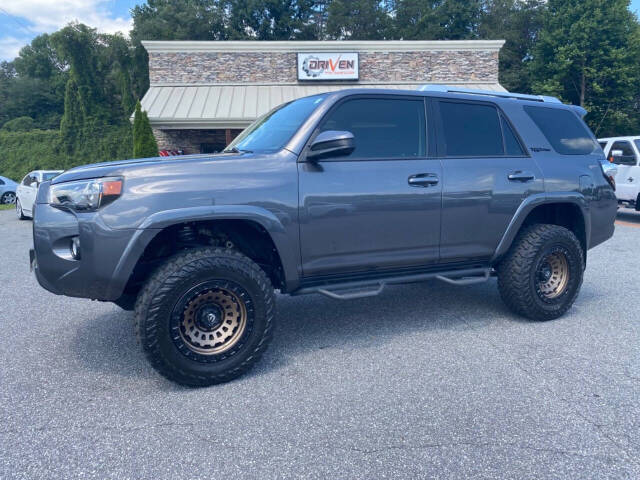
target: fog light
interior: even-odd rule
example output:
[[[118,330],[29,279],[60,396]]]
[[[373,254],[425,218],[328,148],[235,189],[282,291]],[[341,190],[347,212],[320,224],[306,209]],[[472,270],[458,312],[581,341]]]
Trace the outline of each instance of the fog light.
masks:
[[[71,239],[70,249],[73,259],[78,260],[81,258],[80,242],[79,237],[76,236]]]

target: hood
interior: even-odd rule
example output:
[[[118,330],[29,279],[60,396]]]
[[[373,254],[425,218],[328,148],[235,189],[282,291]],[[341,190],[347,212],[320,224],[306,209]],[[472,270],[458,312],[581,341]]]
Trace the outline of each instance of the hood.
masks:
[[[231,159],[242,156],[247,154],[223,153],[217,154],[209,154],[187,155],[164,157],[155,157],[114,161],[91,164],[76,167],[66,171],[53,179],[51,183],[54,184],[77,180],[114,176],[125,175],[128,170],[152,166],[155,164],[166,166],[166,165],[190,162],[199,162],[204,160],[227,159]]]

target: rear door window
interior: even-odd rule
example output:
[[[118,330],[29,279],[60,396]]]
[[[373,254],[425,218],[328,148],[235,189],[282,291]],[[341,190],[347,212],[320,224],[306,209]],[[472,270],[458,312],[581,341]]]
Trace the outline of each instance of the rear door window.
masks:
[[[355,141],[355,149],[348,158],[373,159],[389,158],[418,158],[426,156],[426,123],[425,108],[423,99],[382,98],[359,98],[347,100],[328,113],[320,127],[320,131],[336,130],[341,131],[348,131],[353,133]]]
[[[596,148],[596,143],[587,128],[583,123],[572,111],[561,108],[556,108],[529,106],[523,108],[542,132],[557,153],[565,155],[583,155],[592,153]]]
[[[464,157],[479,156],[504,156],[504,149],[500,121],[497,109],[493,106],[484,104],[440,101],[439,106],[443,132],[442,139],[446,156],[460,156]]]
[[[504,116],[494,105],[481,103],[472,103],[442,100],[437,103],[440,114],[441,127],[439,152],[441,156],[454,157],[481,157],[522,156],[526,154],[512,127]]]
[[[504,138],[506,155],[511,156],[521,156],[525,154],[521,145],[514,133],[513,130],[502,114],[499,116],[501,117],[502,127]]]

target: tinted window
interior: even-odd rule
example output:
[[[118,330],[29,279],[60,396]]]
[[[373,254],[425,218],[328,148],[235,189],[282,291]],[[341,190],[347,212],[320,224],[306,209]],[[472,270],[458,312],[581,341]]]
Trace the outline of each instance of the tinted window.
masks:
[[[504,137],[505,143],[506,154],[509,156],[521,156],[525,154],[520,143],[517,139],[511,127],[504,117],[500,115]]]
[[[607,142],[605,141],[601,142],[599,142],[599,144],[603,150],[604,150],[607,144]]]
[[[23,185],[28,186],[31,184],[31,179],[30,175],[26,175],[28,176],[25,176],[22,182]]]
[[[558,153],[568,155],[582,155],[592,153],[596,147],[596,144],[586,127],[574,113],[566,109],[541,107],[524,106],[525,110],[545,136],[549,142]]]
[[[353,132],[355,139],[355,149],[350,158],[411,158],[424,157],[426,153],[425,109],[423,100],[391,99],[363,99],[348,100],[338,106],[324,119],[320,128],[321,131],[334,130]]]
[[[0,185],[5,185],[5,183],[0,177]]]
[[[259,118],[242,132],[226,149],[236,148],[241,150],[262,151],[276,151],[282,149],[309,116],[326,97],[326,94],[298,99],[283,105],[271,111]]]
[[[443,137],[446,156],[504,156],[504,151],[501,128],[497,109],[489,105],[441,101],[439,105],[443,127]]]
[[[60,174],[57,172],[51,172],[49,173],[44,173],[43,176],[43,181],[48,181],[54,178]]]
[[[621,165],[636,165],[636,156],[632,146],[629,141],[617,141],[613,143],[613,144],[609,152],[609,160],[613,163]],[[619,156],[614,156],[613,153],[616,150],[621,151],[623,155]]]

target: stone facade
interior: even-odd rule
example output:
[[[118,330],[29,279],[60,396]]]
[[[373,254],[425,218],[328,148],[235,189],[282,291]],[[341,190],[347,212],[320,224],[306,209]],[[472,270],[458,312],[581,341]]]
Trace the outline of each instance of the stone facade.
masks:
[[[149,66],[150,80],[151,84],[164,83],[194,84],[203,83],[293,83],[297,81],[297,58],[294,52],[179,52],[153,52],[149,54]],[[359,54],[359,82],[433,82],[438,83],[480,81],[490,83],[498,81],[498,52],[494,50],[435,50],[437,51],[377,52],[363,52]]]
[[[203,153],[203,146],[210,146],[209,150],[218,151],[225,147],[229,142],[226,140],[231,140],[237,136],[241,131],[236,129],[227,130],[221,129],[204,130],[198,129],[159,129],[153,128],[153,132],[158,144],[159,150],[182,150],[184,154]]]

